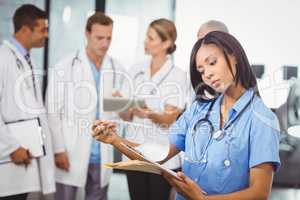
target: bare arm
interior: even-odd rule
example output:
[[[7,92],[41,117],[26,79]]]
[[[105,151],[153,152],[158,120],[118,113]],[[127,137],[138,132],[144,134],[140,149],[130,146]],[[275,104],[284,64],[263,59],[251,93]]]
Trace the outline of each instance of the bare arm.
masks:
[[[146,107],[144,108],[138,107],[134,107],[133,110],[133,115],[135,115],[141,118],[147,118],[149,119],[153,122],[161,126],[162,127],[167,128],[175,121],[178,116],[182,111],[182,110],[174,106],[170,105],[166,105],[165,108],[165,109],[163,112],[159,112],[153,111]]]
[[[132,108],[130,108],[125,111],[119,113],[119,116],[122,120],[127,121],[132,121],[133,117],[133,113]]]
[[[168,180],[170,184],[176,188],[176,190],[188,199],[193,200],[252,200],[267,200],[271,189],[274,171],[273,165],[269,163],[264,163],[250,169],[250,180],[249,187],[243,190],[232,193],[227,194],[206,196],[202,193],[202,189],[192,180],[186,176],[182,173],[177,173],[182,179],[184,181],[179,181],[165,174],[164,173],[164,177]]]
[[[169,146],[169,152],[166,158],[158,162],[160,164],[162,164],[166,162],[172,158],[180,152],[181,151],[177,149],[175,145],[171,144]]]
[[[109,121],[103,120],[97,120],[96,122],[95,120],[93,127],[92,126],[93,133],[92,133],[94,138],[99,141],[109,144],[113,145],[116,149],[126,156],[131,159],[137,159],[137,157],[136,157],[123,146],[122,143],[129,146],[130,147],[135,147],[139,145],[139,144],[129,141],[121,137],[117,134],[116,127],[115,123]]]
[[[166,105],[165,108],[164,112],[150,112],[149,117],[154,123],[161,125],[167,128],[168,127],[175,121],[178,116],[182,111],[182,110],[174,106],[170,105]]]
[[[240,200],[267,200],[271,189],[273,178],[273,166],[272,164],[264,163],[266,164],[262,164],[255,167],[250,170],[250,184],[248,188],[234,193],[223,195],[211,196],[209,196],[205,199],[210,200],[233,200],[231,199]]]

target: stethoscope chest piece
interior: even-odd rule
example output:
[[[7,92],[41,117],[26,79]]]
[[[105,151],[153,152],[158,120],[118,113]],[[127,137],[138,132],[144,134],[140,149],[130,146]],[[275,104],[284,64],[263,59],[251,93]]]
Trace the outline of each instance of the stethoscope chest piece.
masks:
[[[224,138],[225,134],[225,130],[217,130],[215,133],[214,131],[213,138],[214,139],[218,141],[222,140]]]
[[[230,160],[226,159],[225,159],[223,163],[225,167],[229,167],[231,164]]]

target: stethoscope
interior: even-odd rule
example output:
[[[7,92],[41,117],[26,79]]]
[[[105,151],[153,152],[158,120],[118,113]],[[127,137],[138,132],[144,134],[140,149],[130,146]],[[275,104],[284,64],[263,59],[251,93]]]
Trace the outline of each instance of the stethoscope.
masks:
[[[12,54],[15,56],[16,63],[19,70],[24,70],[24,66],[22,62],[18,57],[19,56],[17,56],[15,51],[11,49]]]
[[[227,131],[242,115],[245,111],[251,104],[255,96],[254,92],[251,98],[243,108],[236,116],[236,117],[229,122],[229,123],[224,125],[222,129],[221,124],[222,123],[220,123],[218,132],[217,130],[216,132],[212,123],[209,119],[212,109],[215,103],[217,98],[213,99],[204,117],[197,121],[194,125],[192,129],[192,137],[193,147],[197,146],[196,145],[195,137],[196,137],[198,127],[207,127],[208,129],[209,137],[208,141],[201,151],[201,157],[200,161],[204,156],[205,152],[212,141],[212,139],[217,140],[215,141],[220,141],[226,136],[227,132]],[[196,155],[196,154],[194,151],[194,155]],[[194,150],[195,151],[195,147]]]
[[[19,58],[16,53],[13,49],[10,49],[15,58],[15,59],[18,69],[24,71],[24,69],[25,69],[23,64],[21,60]],[[24,79],[25,83],[27,88],[29,89],[31,88],[30,84],[27,79]],[[33,84],[34,90],[36,90],[35,86],[35,82],[33,79]],[[34,76],[33,71],[33,69],[31,69],[32,71],[32,76]]]
[[[81,65],[82,61],[79,57],[79,55],[80,51],[78,50],[77,49],[75,56],[76,57],[73,57],[71,64],[72,72],[71,72],[73,76],[74,65],[75,67],[76,62],[79,62]],[[109,58],[111,65],[111,66],[113,73],[113,88],[116,88],[116,72],[114,62],[112,58],[110,56]]]
[[[156,83],[156,88],[153,88],[150,92],[151,96],[152,95],[156,94],[157,90],[157,89],[170,74],[173,70],[175,67],[176,66],[172,65],[168,72],[162,77],[158,83]],[[145,71],[142,71],[138,72],[133,78],[134,83],[138,77],[145,74]]]

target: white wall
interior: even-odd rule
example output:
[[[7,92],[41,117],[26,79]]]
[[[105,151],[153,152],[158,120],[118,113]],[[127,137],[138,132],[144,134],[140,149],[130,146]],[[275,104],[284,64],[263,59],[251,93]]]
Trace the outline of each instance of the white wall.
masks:
[[[196,34],[200,25],[208,20],[213,19],[223,21],[228,27],[230,31],[242,44],[248,56],[250,63],[255,64],[265,64],[266,68],[265,76],[260,85],[262,96],[268,106],[272,107],[276,107],[285,101],[287,94],[286,83],[282,79],[282,73],[279,68],[284,65],[293,65],[300,66],[300,11],[299,13],[300,4],[300,0],[253,0],[249,1],[227,0],[212,0],[208,1],[200,0],[176,0],[176,24],[178,31],[178,39],[177,44],[178,48],[175,55],[175,60],[176,64],[186,70],[189,66],[189,56],[193,45],[196,40]],[[274,88],[282,88],[278,91]]]

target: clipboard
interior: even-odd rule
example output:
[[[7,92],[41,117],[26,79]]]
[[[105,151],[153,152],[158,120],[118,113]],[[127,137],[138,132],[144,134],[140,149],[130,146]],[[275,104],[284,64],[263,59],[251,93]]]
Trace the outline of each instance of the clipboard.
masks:
[[[143,166],[147,168],[148,170],[144,172],[149,172],[158,174],[162,174],[162,172],[164,172],[174,177],[179,180],[182,180],[177,176],[176,172],[173,171],[167,168],[160,164],[153,161],[152,161],[146,157],[140,152],[134,148],[129,146],[124,143],[121,142],[120,145],[121,145],[127,150],[133,154],[137,159],[139,161],[143,161],[139,163],[136,164],[141,165],[140,170],[138,169],[131,169],[133,170],[138,171],[142,171]],[[118,168],[116,167],[113,167],[116,165],[110,164],[105,164],[106,167]],[[149,164],[142,165],[141,166],[142,162],[149,163]],[[126,169],[125,167],[124,170],[126,170]],[[123,169],[121,168],[119,168],[119,169]],[[129,169],[127,169],[127,170],[131,170]],[[122,163],[121,161],[120,163]]]
[[[43,135],[40,120],[38,117],[36,118],[27,119],[15,121],[5,123],[12,136],[15,138],[20,145],[22,147],[29,150],[29,151],[35,159],[36,158],[42,157],[46,155],[46,152],[43,139]],[[0,164],[11,162],[11,160],[10,156],[7,156],[7,157],[0,159]]]

